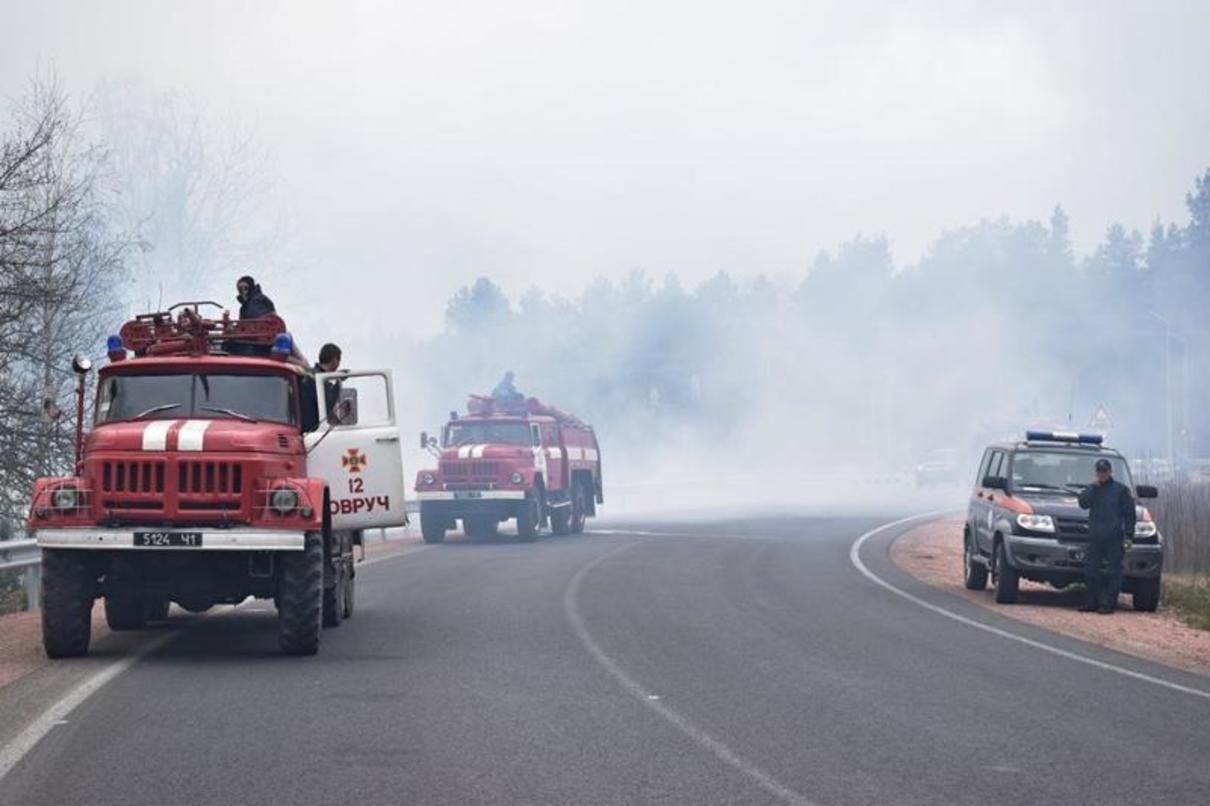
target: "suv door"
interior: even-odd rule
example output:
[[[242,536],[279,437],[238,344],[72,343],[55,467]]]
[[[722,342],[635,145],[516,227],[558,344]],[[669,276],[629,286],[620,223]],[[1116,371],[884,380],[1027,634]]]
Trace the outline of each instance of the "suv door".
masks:
[[[404,495],[403,465],[394,405],[392,379],[388,369],[354,372],[322,373],[317,375],[315,387],[320,411],[326,410],[323,397],[334,387],[340,391],[334,414],[316,430],[305,435],[308,474],[328,482],[333,529],[352,530],[403,526],[407,522]]]
[[[978,502],[978,511],[974,526],[978,553],[990,558],[992,551],[992,528],[995,510],[995,493],[993,489],[983,487],[982,475],[977,481],[976,502]],[[1006,453],[1002,450],[993,450],[990,458],[983,469],[983,476],[1001,477],[1007,462]]]

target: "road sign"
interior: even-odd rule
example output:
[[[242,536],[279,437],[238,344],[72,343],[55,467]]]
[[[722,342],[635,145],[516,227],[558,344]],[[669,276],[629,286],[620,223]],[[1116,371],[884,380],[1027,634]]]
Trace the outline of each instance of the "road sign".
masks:
[[[1104,405],[1098,405],[1090,420],[1089,425],[1090,428],[1106,430],[1113,428],[1113,421],[1107,409]]]

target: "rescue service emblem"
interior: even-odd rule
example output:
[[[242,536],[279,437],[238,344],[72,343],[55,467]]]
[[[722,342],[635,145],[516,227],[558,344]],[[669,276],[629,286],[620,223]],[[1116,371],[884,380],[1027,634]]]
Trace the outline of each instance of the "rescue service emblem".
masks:
[[[367,457],[356,448],[349,448],[344,456],[341,457],[341,465],[350,473],[360,473],[363,467],[368,464]]]

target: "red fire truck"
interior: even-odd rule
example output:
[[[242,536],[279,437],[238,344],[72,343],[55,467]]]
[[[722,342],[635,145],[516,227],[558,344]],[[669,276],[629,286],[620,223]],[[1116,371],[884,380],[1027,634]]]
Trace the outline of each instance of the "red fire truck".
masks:
[[[416,483],[423,537],[427,543],[440,543],[460,519],[467,537],[477,538],[494,534],[500,522],[515,518],[518,540],[533,541],[548,523],[555,535],[583,532],[586,518],[595,515],[597,506],[603,502],[600,450],[593,428],[572,415],[532,398],[505,402],[486,397],[471,396],[466,415],[453,414],[442,430],[440,440],[422,432],[420,446],[438,458],[438,468],[418,472]]]
[[[192,612],[253,597],[276,601],[279,643],[286,654],[315,654],[322,626],[334,627],[352,614],[354,603],[354,549],[364,529],[406,524],[401,457],[390,373],[384,370],[314,375],[295,358],[292,340],[278,316],[234,322],[227,313],[213,320],[198,312],[208,303],[184,303],[165,312],[138,316],[108,340],[109,361],[99,372],[92,430],[84,437],[84,389],[91,362],[78,358],[76,467],[73,476],[37,480],[28,521],[43,552],[43,639],[50,658],[87,654],[94,599],[102,596],[110,629],[136,629],[167,616],[171,601]]]

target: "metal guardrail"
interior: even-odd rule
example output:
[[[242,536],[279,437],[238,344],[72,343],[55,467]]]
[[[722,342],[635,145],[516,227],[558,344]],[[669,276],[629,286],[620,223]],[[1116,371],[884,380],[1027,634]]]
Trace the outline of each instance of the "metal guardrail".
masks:
[[[39,601],[42,557],[41,550],[34,539],[0,541],[0,571],[24,571],[23,582],[27,610],[36,610],[41,605]]]

